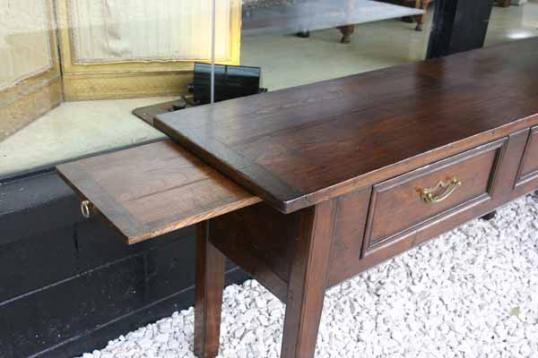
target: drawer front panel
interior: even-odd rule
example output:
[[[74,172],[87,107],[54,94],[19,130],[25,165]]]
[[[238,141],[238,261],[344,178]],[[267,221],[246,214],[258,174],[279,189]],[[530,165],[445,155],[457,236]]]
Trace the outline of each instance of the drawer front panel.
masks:
[[[500,150],[506,140],[504,139],[477,148],[389,180],[375,186],[372,195],[365,238],[362,253],[365,255],[398,239],[408,235],[422,226],[438,220],[454,211],[459,210],[490,199]]]
[[[517,181],[515,186],[527,183],[532,180],[538,180],[538,126],[531,129],[530,135],[527,142],[523,156]]]

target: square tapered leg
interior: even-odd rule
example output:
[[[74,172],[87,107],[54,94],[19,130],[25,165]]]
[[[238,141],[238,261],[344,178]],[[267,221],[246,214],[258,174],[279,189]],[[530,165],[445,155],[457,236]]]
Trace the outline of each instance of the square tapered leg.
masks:
[[[209,235],[208,222],[203,222],[197,225],[196,230],[197,241],[196,246],[196,274],[195,307],[195,326],[194,349],[198,358],[213,358],[218,355],[220,332],[222,297],[224,285],[225,257],[222,253],[209,242]]]
[[[315,352],[318,330],[323,307],[324,297],[327,286],[327,274],[329,266],[329,259],[332,245],[335,210],[334,201],[328,201],[311,208],[305,209],[301,216],[300,233],[296,245],[294,257],[291,268],[286,307],[281,358],[313,358]]]

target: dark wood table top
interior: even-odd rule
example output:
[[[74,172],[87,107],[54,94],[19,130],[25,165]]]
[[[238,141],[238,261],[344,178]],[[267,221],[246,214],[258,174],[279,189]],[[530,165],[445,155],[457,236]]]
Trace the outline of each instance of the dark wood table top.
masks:
[[[358,188],[368,185],[472,147],[489,139],[493,140],[505,136],[512,131],[538,122],[538,39],[528,39],[439,59],[411,64],[219,103],[161,115],[156,119],[156,126],[211,165],[283,212],[291,212]]]

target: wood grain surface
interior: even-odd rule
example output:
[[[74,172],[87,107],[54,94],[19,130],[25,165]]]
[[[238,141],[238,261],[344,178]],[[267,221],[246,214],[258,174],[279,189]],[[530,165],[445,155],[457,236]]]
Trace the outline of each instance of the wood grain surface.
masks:
[[[57,168],[60,174],[83,198],[87,198],[102,215],[125,236],[128,243],[132,244],[215,217],[234,210],[257,203],[260,199],[246,191],[171,141],[167,140],[104,155],[89,158],[61,165]]]
[[[443,158],[505,136],[515,131],[538,124],[538,82],[535,77],[538,72],[538,39],[528,39],[437,59],[380,70],[334,80],[247,97],[158,116],[156,126],[184,146],[280,211],[287,213],[312,205],[347,192],[379,182]]]

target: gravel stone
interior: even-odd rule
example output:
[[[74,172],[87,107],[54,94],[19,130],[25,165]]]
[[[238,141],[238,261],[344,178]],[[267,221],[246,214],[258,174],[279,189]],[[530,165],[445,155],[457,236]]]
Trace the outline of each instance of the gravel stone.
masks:
[[[538,196],[528,195],[498,210],[498,215],[491,221],[475,220],[367,271],[329,290],[326,295],[319,333],[316,354],[317,358],[374,357],[409,357],[440,358],[451,357],[480,358],[515,357],[538,358]],[[279,358],[285,306],[253,279],[241,285],[233,285],[226,288],[223,300],[220,358]],[[83,354],[83,358],[120,358],[175,357],[192,358],[194,312],[193,307],[121,336],[111,342],[103,349]]]

